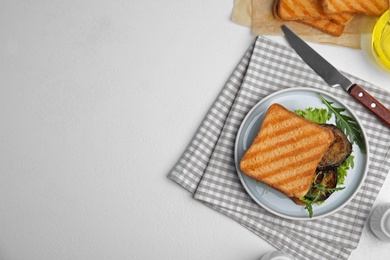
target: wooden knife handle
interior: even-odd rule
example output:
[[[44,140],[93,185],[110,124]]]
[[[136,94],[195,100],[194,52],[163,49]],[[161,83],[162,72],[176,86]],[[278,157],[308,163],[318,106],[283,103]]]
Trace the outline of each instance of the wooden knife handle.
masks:
[[[352,97],[353,97],[358,101],[371,112],[386,125],[386,126],[390,128],[390,110],[388,109],[382,104],[373,97],[361,87],[359,85],[355,84],[354,84],[348,91]]]

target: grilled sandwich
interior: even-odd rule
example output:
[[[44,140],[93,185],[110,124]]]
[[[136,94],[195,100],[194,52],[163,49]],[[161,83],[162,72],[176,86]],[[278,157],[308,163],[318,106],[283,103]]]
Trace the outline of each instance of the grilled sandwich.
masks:
[[[346,25],[353,19],[354,15],[353,13],[326,13],[323,8],[320,0],[307,0],[303,1],[295,0],[279,0],[278,14],[281,19],[294,21],[301,20],[328,20],[336,24],[342,25]]]
[[[309,121],[295,114],[279,104],[273,104],[269,108],[264,119],[262,126],[256,138],[241,160],[240,165],[240,170],[249,176],[266,184],[280,191],[289,197],[294,198],[301,198],[305,196],[310,189],[316,175],[316,169],[324,154],[328,149],[334,138],[334,136],[331,130]]]
[[[280,10],[280,0],[275,0],[273,7],[273,15],[275,19],[283,21],[293,21],[305,24],[323,32],[336,37],[341,36],[345,29],[345,25],[348,19],[345,15],[344,22],[341,22],[341,17],[339,22],[337,23],[329,19],[324,17],[320,19],[314,17],[319,17],[320,14],[314,15],[310,18],[307,10],[303,12],[307,14],[298,19],[298,12],[296,17],[294,19],[292,14],[288,15],[286,10]],[[300,3],[300,7],[304,10],[304,5],[298,0],[292,2]],[[281,13],[284,18],[281,17]],[[316,0],[314,1],[320,1]],[[301,14],[302,16],[302,11]]]
[[[326,13],[341,13],[339,12],[357,13],[373,16],[379,16],[389,9],[389,0],[322,0],[322,5]]]

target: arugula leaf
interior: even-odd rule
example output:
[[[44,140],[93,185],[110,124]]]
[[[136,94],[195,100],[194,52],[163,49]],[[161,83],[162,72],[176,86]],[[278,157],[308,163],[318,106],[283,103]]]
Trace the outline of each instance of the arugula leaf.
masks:
[[[335,115],[335,119],[337,127],[341,129],[349,138],[351,142],[356,143],[364,154],[366,153],[366,148],[363,136],[357,123],[353,118],[346,115],[342,114],[345,110],[344,108],[337,108],[332,106],[333,102],[328,101],[320,94],[319,94],[321,99],[324,104],[328,107],[329,113]]]
[[[331,118],[332,114],[328,112],[328,110],[324,108],[314,108],[310,107],[303,110],[294,110],[294,112],[300,116],[309,120],[310,121],[320,124],[324,124]]]
[[[318,201],[319,198],[327,193],[333,193],[340,190],[343,190],[345,187],[326,188],[323,184],[315,184],[313,183],[309,192],[302,198],[300,198],[301,201],[305,203],[305,209],[307,209],[309,214],[309,217],[312,218],[313,214],[313,204],[321,205],[324,201]],[[316,191],[312,193],[312,189]]]
[[[309,213],[309,217],[312,218],[313,214],[313,209],[312,204],[313,204],[312,200],[308,199],[307,199],[304,197],[299,199],[306,204],[305,209],[307,209]]]

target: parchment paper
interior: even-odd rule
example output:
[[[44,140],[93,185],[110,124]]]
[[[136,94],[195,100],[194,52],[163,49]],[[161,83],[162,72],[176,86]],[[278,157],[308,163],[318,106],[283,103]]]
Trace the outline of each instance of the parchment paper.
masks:
[[[351,23],[347,25],[343,34],[339,37],[335,37],[327,34],[303,24],[296,22],[285,22],[274,19],[272,11],[274,2],[273,0],[235,0],[232,16],[232,20],[236,23],[251,28],[253,35],[283,35],[280,25],[285,24],[305,40],[313,42],[322,43],[333,44],[356,49],[361,49],[361,35],[365,27],[367,31],[367,26],[362,26],[368,23],[372,24],[373,17],[369,17],[361,15],[356,15]]]

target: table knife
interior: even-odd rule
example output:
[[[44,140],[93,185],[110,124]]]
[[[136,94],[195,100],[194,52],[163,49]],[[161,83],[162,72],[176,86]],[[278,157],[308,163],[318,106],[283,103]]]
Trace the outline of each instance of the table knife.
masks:
[[[373,114],[383,123],[390,128],[390,110],[373,97],[360,86],[352,82],[327,61],[304,41],[285,25],[283,25],[282,29],[287,39],[291,46],[296,52],[319,76],[323,78],[326,83],[332,87],[341,87]]]

